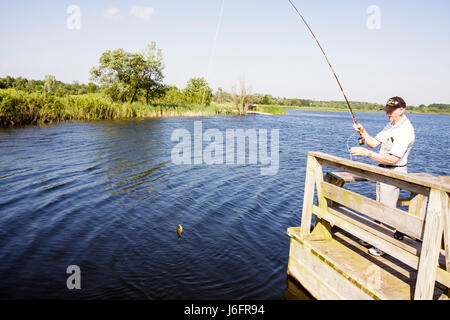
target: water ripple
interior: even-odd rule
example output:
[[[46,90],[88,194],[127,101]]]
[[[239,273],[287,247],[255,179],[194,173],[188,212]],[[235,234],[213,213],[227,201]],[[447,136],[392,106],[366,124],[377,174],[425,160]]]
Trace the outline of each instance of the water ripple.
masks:
[[[351,121],[346,113],[288,111],[286,116],[179,118],[127,121],[69,122],[53,126],[0,129],[0,298],[17,299],[278,299],[284,296],[289,243],[286,228],[300,224],[307,151],[319,150],[347,158],[346,139],[352,134]],[[223,132],[229,128],[280,128],[280,158],[278,174],[272,176],[261,176],[260,165],[174,165],[170,159],[172,130],[182,127],[192,133],[194,121],[202,121],[203,129],[216,128]],[[449,139],[436,139],[434,132],[446,132],[449,117],[427,115],[410,115],[410,119],[417,127],[417,140],[411,155],[411,171],[426,171],[436,175],[448,174],[449,146]],[[66,267],[72,264],[79,265],[82,271],[83,290],[75,292],[65,289]],[[371,133],[382,128],[386,121],[383,114],[362,114],[357,116]],[[183,235],[179,240],[174,230],[179,223],[183,225]],[[373,186],[368,184],[363,191],[373,196]],[[434,156],[430,149],[441,150],[444,154]]]

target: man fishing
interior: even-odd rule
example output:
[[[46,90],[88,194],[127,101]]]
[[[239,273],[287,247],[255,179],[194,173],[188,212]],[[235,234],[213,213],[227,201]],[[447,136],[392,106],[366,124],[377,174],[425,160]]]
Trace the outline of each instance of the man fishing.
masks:
[[[407,158],[415,140],[414,129],[412,125],[405,115],[406,102],[400,97],[393,97],[389,99],[386,105],[382,110],[384,110],[390,121],[383,130],[374,137],[370,136],[362,125],[359,124],[356,119],[346,95],[338,78],[326,54],[312,30],[300,12],[296,7],[291,0],[288,0],[291,5],[300,17],[312,35],[325,58],[335,78],[344,97],[349,111],[354,122],[354,129],[360,133],[359,144],[365,144],[371,148],[377,148],[381,143],[381,148],[379,153],[367,149],[362,147],[355,147],[350,149],[351,155],[362,156],[366,156],[377,162],[381,167],[403,173],[407,173]],[[384,204],[394,207],[396,207],[400,191],[397,187],[377,182],[377,200]],[[369,249],[369,253],[379,256],[384,253],[377,248],[373,247]],[[393,235],[397,240],[402,240],[404,235],[398,231]],[[363,242],[364,246],[369,244]]]
[[[386,106],[382,108],[385,112],[390,121],[381,132],[374,137],[368,134],[364,127],[360,124],[354,124],[353,127],[361,136],[365,144],[373,149],[381,145],[380,153],[361,147],[354,147],[349,150],[351,154],[357,156],[366,156],[377,162],[379,166],[391,170],[397,171],[403,173],[407,173],[407,164],[408,156],[415,140],[414,128],[405,114],[406,102],[401,98],[396,96],[391,98],[387,101]],[[377,182],[376,191],[377,201],[392,207],[396,207],[400,192],[400,188],[383,183]],[[376,256],[380,256],[384,253],[377,248],[373,247],[369,249],[369,253]],[[397,231],[393,236],[399,240],[403,240],[403,234]]]

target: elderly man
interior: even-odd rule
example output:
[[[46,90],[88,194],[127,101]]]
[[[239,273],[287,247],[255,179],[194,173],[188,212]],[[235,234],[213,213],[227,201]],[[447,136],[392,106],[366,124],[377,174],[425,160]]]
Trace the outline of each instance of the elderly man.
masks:
[[[375,148],[381,145],[380,152],[378,153],[362,147],[353,147],[350,151],[352,155],[361,156],[366,156],[377,162],[380,167],[404,173],[407,173],[407,164],[408,156],[415,140],[414,128],[405,114],[406,103],[401,97],[392,97],[387,101],[386,105],[382,110],[386,111],[386,114],[390,121],[383,130],[374,137],[370,136],[362,125],[353,125],[354,129],[359,132],[364,140],[364,143],[371,148]],[[383,183],[377,182],[376,192],[377,194],[377,201],[392,207],[396,207],[400,191],[400,188]],[[382,251],[372,246],[369,250],[370,254],[378,256],[383,255]],[[403,239],[403,234],[397,231],[394,237],[400,240]]]

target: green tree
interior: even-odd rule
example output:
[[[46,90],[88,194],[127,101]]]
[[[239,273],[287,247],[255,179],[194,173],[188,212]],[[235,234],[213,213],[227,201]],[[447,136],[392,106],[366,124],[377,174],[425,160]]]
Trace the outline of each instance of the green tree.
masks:
[[[215,100],[220,104],[224,103],[225,99],[225,96],[222,88],[218,88],[214,96]]]
[[[57,82],[55,77],[51,75],[46,75],[44,81],[44,91],[50,94],[55,94],[57,89]]]
[[[261,104],[268,105],[275,104],[274,98],[270,95],[269,94],[265,94],[262,98],[260,102]]]
[[[187,83],[186,88],[182,91],[186,99],[186,102],[190,103],[210,105],[212,98],[212,90],[209,86],[204,78],[190,78]]]
[[[90,72],[91,74],[91,79],[97,82],[104,87],[107,94],[114,100],[119,100],[126,101],[126,88],[122,85],[126,82],[125,59],[126,61],[125,53],[121,48],[113,51],[107,51],[102,54],[99,60],[100,66],[97,68],[92,68]]]
[[[159,101],[162,103],[169,104],[181,104],[186,102],[185,97],[181,91],[175,86],[168,86],[170,87],[166,87],[163,96]]]
[[[162,71],[164,69],[164,65],[162,59],[162,50],[156,48],[156,42],[152,42],[144,51],[142,55],[143,55],[145,66],[143,70],[143,78],[142,87],[145,92],[145,97],[147,105],[150,101],[150,100],[156,97],[162,96],[167,88],[162,83],[164,77]]]
[[[94,93],[98,91],[98,87],[95,83],[89,82],[87,86],[87,92],[90,93]]]
[[[162,82],[163,76],[162,71],[163,67],[161,50],[156,50],[156,45],[153,41],[146,50],[141,54],[125,52],[123,49],[109,50],[102,54],[99,61],[100,65],[91,69],[91,79],[97,82],[106,89],[107,94],[113,99],[125,102],[130,101],[131,103],[137,100],[138,95],[141,90],[145,91],[146,102],[148,103],[150,98],[162,92],[163,85]]]

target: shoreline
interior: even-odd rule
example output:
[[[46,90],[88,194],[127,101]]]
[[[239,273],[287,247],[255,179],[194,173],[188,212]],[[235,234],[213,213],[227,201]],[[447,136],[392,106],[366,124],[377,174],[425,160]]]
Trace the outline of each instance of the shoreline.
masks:
[[[278,114],[264,112],[256,111],[247,111],[246,114],[254,114],[269,115],[276,115]]]
[[[208,117],[224,115],[238,115],[237,111],[225,109],[217,112],[199,111],[167,111],[158,115],[159,111],[150,113],[145,115],[126,117],[99,118],[95,119],[79,119],[75,118],[71,119],[64,119],[51,121],[30,123],[18,123],[7,125],[0,124],[0,129],[15,128],[29,126],[46,126],[65,123],[68,122],[85,122],[108,121],[112,121],[117,120],[121,121],[128,120],[138,120],[157,119],[166,118],[187,117],[185,118],[194,117]],[[302,108],[293,108],[295,109],[286,108],[286,110],[312,111],[335,112],[341,112],[345,113],[349,110],[341,109],[327,109],[325,110],[317,108],[308,108],[310,109]],[[244,115],[281,115],[278,113],[271,113],[256,111],[247,111]],[[450,115],[450,113],[431,113],[433,112],[425,113],[421,112],[407,111],[407,113],[421,114]],[[372,112],[377,113],[382,113],[382,111],[366,110],[362,111],[358,110],[354,110],[355,113],[360,112],[364,112],[368,113]]]
[[[291,108],[285,107],[286,110],[290,110],[311,111],[316,111],[337,112],[349,112],[349,110],[347,109],[338,109],[328,108],[314,107],[308,108],[310,107]],[[406,108],[406,113],[423,114],[431,114],[446,115],[450,115],[450,112],[422,112],[413,110]],[[384,113],[384,111],[380,110],[363,110],[353,109],[353,112],[358,113],[356,112],[360,112],[371,113],[369,112],[378,113]]]
[[[151,118],[174,117],[206,117],[216,115],[233,115],[238,113],[235,107],[228,103],[221,103],[213,102],[209,105],[191,104],[182,104],[152,103],[148,104],[141,102],[127,103],[115,102],[101,94],[87,94],[61,97],[44,93],[22,91],[10,88],[11,89],[0,89],[0,127],[12,127],[26,125],[42,125],[72,121],[80,121]],[[305,107],[293,107],[277,105],[259,105],[256,110],[247,110],[245,114],[278,115],[284,115],[287,110],[297,110],[331,112],[348,112],[347,108]],[[450,112],[421,112],[407,108],[407,113],[450,115]],[[361,110],[355,109],[354,112],[384,112],[380,110]]]

